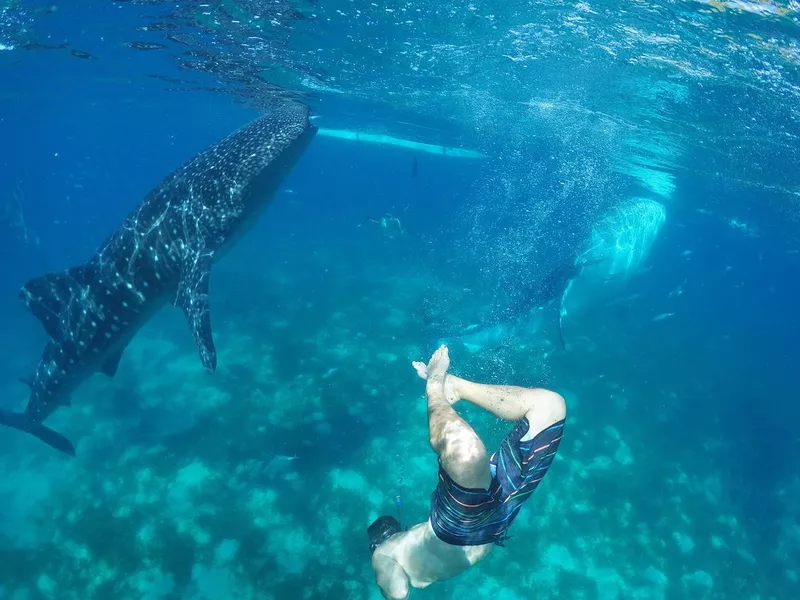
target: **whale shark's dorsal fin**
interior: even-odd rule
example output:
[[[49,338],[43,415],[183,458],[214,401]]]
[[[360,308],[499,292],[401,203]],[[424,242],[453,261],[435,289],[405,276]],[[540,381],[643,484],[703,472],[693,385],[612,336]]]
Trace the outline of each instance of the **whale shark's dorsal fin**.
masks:
[[[85,264],[62,272],[50,273],[31,280],[24,284],[19,293],[20,299],[43,325],[47,333],[54,341],[59,342],[63,341],[64,334],[61,325],[65,309],[75,297],[79,297],[86,288],[91,283],[93,271]]]
[[[210,271],[214,255],[214,251],[204,250],[187,258],[182,271],[174,304],[183,310],[198,349],[203,366],[209,371],[213,372],[216,367],[216,353],[213,340],[210,316],[209,293],[209,283]]]

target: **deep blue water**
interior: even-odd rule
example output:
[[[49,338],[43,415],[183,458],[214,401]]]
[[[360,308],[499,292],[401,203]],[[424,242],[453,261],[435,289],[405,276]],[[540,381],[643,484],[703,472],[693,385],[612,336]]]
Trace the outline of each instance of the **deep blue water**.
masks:
[[[797,308],[800,85],[797,3],[695,3],[629,6],[549,3],[473,4],[231,3],[87,2],[75,6],[0,2],[0,406],[24,408],[27,388],[16,380],[33,372],[47,337],[16,297],[26,280],[83,263],[156,183],[192,156],[258,115],[276,94],[308,102],[321,128],[367,131],[413,141],[481,151],[485,158],[438,156],[405,147],[344,141],[318,135],[254,229],[211,273],[212,316],[220,368],[205,374],[180,311],[165,306],[137,336],[112,380],[96,374],[51,421],[77,445],[78,458],[67,459],[17,430],[0,430],[0,599],[79,598],[377,598],[363,529],[401,496],[406,520],[424,521],[436,478],[436,458],[428,447],[422,386],[409,366],[447,340],[457,375],[485,382],[551,387],[568,400],[567,432],[549,476],[512,528],[513,540],[470,572],[412,595],[433,598],[698,598],[789,599],[798,597],[800,459]],[[540,310],[537,294],[551,269],[574,261],[601,220],[633,197],[657,201],[667,215],[642,263],[630,273],[575,291],[564,324],[566,348],[558,346],[558,298]],[[462,412],[493,448],[511,427],[469,406]],[[125,45],[133,40],[165,45],[144,52]]]

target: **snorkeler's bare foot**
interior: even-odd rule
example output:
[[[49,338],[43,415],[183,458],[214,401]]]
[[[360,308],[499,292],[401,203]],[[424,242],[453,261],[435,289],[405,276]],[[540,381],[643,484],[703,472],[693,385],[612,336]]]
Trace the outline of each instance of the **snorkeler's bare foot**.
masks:
[[[427,365],[420,361],[412,361],[412,365],[416,371],[419,377],[424,380],[427,380]]]
[[[427,365],[428,381],[435,380],[440,378],[443,380],[449,368],[450,364],[448,348],[444,345],[442,345],[434,352]]]
[[[457,392],[457,386],[458,378],[445,372],[444,379],[444,387],[445,395],[450,404],[454,404],[460,399]],[[420,361],[413,361],[412,365],[420,378],[427,381],[429,377],[429,366]],[[449,368],[449,354],[446,347],[442,346],[432,357],[431,362],[443,348],[447,363],[447,368]]]

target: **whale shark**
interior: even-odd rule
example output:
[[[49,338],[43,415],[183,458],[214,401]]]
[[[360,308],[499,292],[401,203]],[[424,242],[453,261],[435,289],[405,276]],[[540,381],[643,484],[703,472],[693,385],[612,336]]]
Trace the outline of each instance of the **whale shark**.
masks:
[[[550,269],[543,277],[526,280],[515,290],[509,303],[502,309],[483,319],[480,324],[472,323],[465,326],[463,322],[455,323],[448,320],[449,312],[441,315],[423,304],[422,320],[432,333],[432,344],[438,345],[460,341],[472,354],[488,348],[499,349],[515,340],[515,344],[524,343],[520,340],[532,340],[542,328],[543,323],[553,306],[558,310],[558,332],[561,345],[564,349],[563,319],[567,315],[564,303],[575,279],[579,278],[584,268],[600,261],[576,258],[571,261],[562,261]]]
[[[528,280],[516,294],[509,305],[503,312],[502,322],[494,323],[476,338],[476,333],[472,331],[465,332],[475,339],[484,337],[490,339],[502,334],[507,335],[508,324],[520,322],[526,324],[522,329],[530,334],[529,319],[531,312],[537,309],[545,309],[555,304],[558,311],[558,337],[562,349],[566,349],[563,329],[564,319],[567,315],[566,301],[574,283],[581,275],[584,268],[599,264],[603,259],[587,259],[578,257],[571,261],[562,261],[556,265],[542,278]],[[475,347],[483,347],[478,342]]]
[[[71,406],[70,394],[89,376],[97,371],[113,378],[124,350],[138,331],[162,306],[170,302],[183,311],[205,370],[214,372],[217,362],[209,309],[209,281],[212,264],[241,237],[255,221],[308,146],[317,129],[310,123],[308,107],[288,100],[195,156],[161,181],[126,218],[85,264],[30,280],[20,289],[20,299],[43,325],[49,338],[33,378],[24,381],[30,386],[30,397],[23,413],[0,411],[0,423],[31,434],[58,450],[75,457],[75,448],[66,437],[42,424],[59,407]]]
[[[489,348],[498,348],[511,344],[519,345],[533,339],[542,329],[543,313],[554,308],[558,310],[558,336],[560,347],[566,351],[564,327],[566,318],[605,297],[620,293],[631,278],[647,271],[648,267],[643,267],[666,219],[666,209],[662,204],[649,198],[631,197],[623,200],[599,218],[588,233],[579,252],[573,260],[559,262],[542,277],[526,279],[514,293],[510,303],[493,317],[459,330],[439,321],[436,315],[425,310],[423,320],[432,329],[448,329],[448,337],[459,341],[474,353]],[[436,343],[445,343],[449,339],[439,336]]]

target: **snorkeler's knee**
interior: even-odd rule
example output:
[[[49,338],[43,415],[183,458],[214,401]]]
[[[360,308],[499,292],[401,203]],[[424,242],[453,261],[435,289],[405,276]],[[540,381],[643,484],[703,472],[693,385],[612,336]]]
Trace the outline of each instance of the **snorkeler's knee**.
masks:
[[[536,400],[531,408],[525,415],[529,422],[532,429],[539,427],[543,428],[551,425],[566,418],[566,406],[565,399],[558,393],[550,390],[540,389],[536,390],[537,394]]]
[[[547,390],[537,390],[540,394],[534,406],[525,414],[529,427],[528,432],[523,436],[522,441],[526,441],[531,439],[540,432],[557,423],[565,420],[566,416],[566,404],[564,398],[558,393]]]
[[[566,419],[566,403],[564,398],[560,394],[548,390],[546,405],[546,411],[554,422],[560,421]]]

